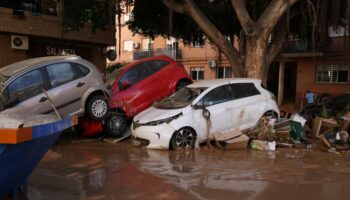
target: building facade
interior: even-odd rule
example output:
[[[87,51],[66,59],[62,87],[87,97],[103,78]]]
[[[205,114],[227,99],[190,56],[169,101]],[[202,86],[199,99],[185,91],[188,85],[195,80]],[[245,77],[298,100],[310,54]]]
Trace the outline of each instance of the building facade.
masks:
[[[279,104],[283,104],[294,101],[296,108],[302,108],[306,103],[305,96],[307,89],[313,92],[319,97],[325,94],[332,96],[336,96],[350,92],[350,38],[347,34],[329,28],[328,37],[326,44],[322,46],[316,43],[312,45],[312,42],[298,39],[294,39],[287,41],[285,41],[282,49],[274,64],[270,68],[268,80],[268,86],[278,97]]]
[[[116,40],[117,40],[116,51],[119,52],[118,48],[120,41],[121,48],[120,55],[118,52],[118,58],[114,61],[107,64],[111,65],[115,63],[130,63],[138,60],[144,58],[159,55],[168,55],[178,62],[182,63],[187,71],[194,80],[199,80],[221,78],[228,78],[232,77],[232,71],[228,61],[223,54],[220,55],[216,47],[208,42],[186,45],[180,41],[171,38],[169,39],[162,37],[157,37],[152,40],[152,39],[132,33],[125,24],[130,18],[131,14],[128,13],[121,16],[122,24],[121,31],[121,38],[118,37],[119,33],[117,27]],[[238,48],[238,42],[237,39],[234,43],[236,48]]]
[[[320,96],[325,93],[331,96],[335,96],[350,92],[350,67],[350,39],[347,34],[329,28],[327,45],[322,47],[317,44],[295,38],[285,41],[281,50],[274,63],[270,67],[267,79],[267,88],[277,96],[279,105],[293,103],[297,110],[305,104],[305,94],[308,89]],[[153,40],[136,34],[131,33],[127,26],[122,26],[120,42],[118,37],[119,33],[116,34],[117,40],[121,46],[121,51],[118,59],[113,62],[124,63],[128,63],[133,62],[142,58],[163,54],[168,55],[184,65],[188,73],[192,76],[193,80],[197,80],[221,78],[228,78],[233,76],[228,60],[224,56],[219,54],[216,48],[212,45],[208,43],[191,45],[186,45],[178,41],[157,37]],[[123,23],[127,22],[130,18],[130,14],[126,14],[121,17]],[[236,39],[233,44],[239,50],[239,44]]]
[[[97,30],[94,34],[88,24],[87,26],[78,32],[64,32],[62,22],[62,1],[43,0],[39,1],[34,0],[18,1],[0,0],[0,42],[1,46],[0,51],[0,67],[22,60],[35,57],[57,55],[76,54],[90,61],[103,71],[106,69],[106,47],[115,44],[115,28],[112,19],[105,31]],[[53,7],[52,2],[56,2]]]

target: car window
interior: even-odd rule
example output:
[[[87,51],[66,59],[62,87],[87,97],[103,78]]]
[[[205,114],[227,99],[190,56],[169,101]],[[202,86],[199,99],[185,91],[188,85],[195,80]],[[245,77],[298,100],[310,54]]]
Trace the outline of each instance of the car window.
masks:
[[[91,70],[86,67],[80,64],[76,63],[74,65],[76,66],[83,76],[87,76],[85,75],[89,74],[90,71]]]
[[[125,74],[121,79],[119,82],[119,88],[123,88],[123,83],[129,82],[127,83],[131,84],[129,86],[135,85],[135,84],[151,75],[151,73],[147,65],[143,63],[140,63],[125,73]]]
[[[201,99],[197,104],[204,104],[200,106],[210,106],[212,105],[221,103],[232,100],[232,96],[231,94],[230,87],[227,85],[222,85],[224,86],[220,86],[212,90]]]
[[[42,93],[42,89],[44,84],[42,76],[40,70],[34,70],[24,74],[16,79],[12,82],[10,83],[6,89],[6,92],[9,99],[9,101],[22,101],[27,99],[38,94]]]
[[[261,94],[260,93],[257,89],[253,83],[233,83],[235,84],[230,84],[231,89],[234,97],[234,99],[238,99],[252,96],[257,95]]]
[[[69,63],[59,63],[55,64],[47,66],[47,70],[49,77],[49,78],[51,85],[53,88],[61,85],[71,81],[79,77],[79,76],[75,70],[74,70],[72,65]]]
[[[155,61],[153,61],[147,62],[147,64],[149,67],[152,73],[154,73],[162,69],[169,64],[167,61],[163,61],[157,60]]]

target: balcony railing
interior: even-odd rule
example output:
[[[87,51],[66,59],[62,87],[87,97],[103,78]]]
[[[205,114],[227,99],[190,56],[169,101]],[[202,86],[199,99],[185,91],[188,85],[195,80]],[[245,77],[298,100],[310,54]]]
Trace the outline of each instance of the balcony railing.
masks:
[[[322,51],[321,45],[319,43],[315,43],[315,45],[312,45],[312,42],[309,42],[305,40],[289,40],[283,42],[282,49],[281,48],[282,53],[294,53],[313,52],[318,52]]]
[[[137,60],[150,57],[162,55],[166,55],[174,59],[174,60],[178,60],[181,59],[181,51],[178,49],[152,49],[154,50],[150,50],[144,51],[145,50],[135,51],[133,53],[133,59],[136,60]]]

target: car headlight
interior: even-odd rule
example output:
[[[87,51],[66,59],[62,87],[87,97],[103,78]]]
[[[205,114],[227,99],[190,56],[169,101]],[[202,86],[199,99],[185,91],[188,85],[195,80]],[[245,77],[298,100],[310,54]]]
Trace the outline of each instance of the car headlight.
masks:
[[[143,124],[136,122],[134,122],[134,128],[136,128],[140,126],[156,126],[160,124],[166,123],[170,123],[173,120],[179,118],[182,114],[183,116],[182,112],[174,116],[167,118],[159,120],[149,122],[145,123],[141,123]]]

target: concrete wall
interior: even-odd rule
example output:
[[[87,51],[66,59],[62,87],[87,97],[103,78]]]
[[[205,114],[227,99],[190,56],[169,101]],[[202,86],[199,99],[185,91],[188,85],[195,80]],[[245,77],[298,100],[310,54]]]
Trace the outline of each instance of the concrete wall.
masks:
[[[12,9],[0,7],[0,32],[5,32],[21,34],[26,35],[31,35],[47,37],[56,38],[67,39],[94,43],[98,43],[108,45],[114,45],[114,28],[112,25],[108,27],[106,31],[97,30],[95,34],[93,34],[88,24],[86,28],[85,28],[77,32],[64,33],[62,26],[62,18],[59,16],[53,16],[41,14],[42,15],[34,15],[30,12],[26,11],[23,18],[18,18],[12,14]]]
[[[0,67],[10,64],[17,61],[23,60],[27,58],[27,54],[26,51],[22,50],[16,50],[11,48],[11,36],[7,34],[1,34],[0,32],[0,45],[1,43],[0,52]]]
[[[300,60],[298,63],[297,70],[296,93],[296,103],[301,102],[301,99],[304,98],[307,89],[308,89],[319,95],[325,92],[329,93],[330,95],[335,96],[342,94],[346,92],[350,92],[350,71],[349,70],[348,77],[348,81],[349,83],[345,84],[336,84],[320,83],[316,83],[315,79],[316,69],[317,64],[346,64],[350,67],[350,59],[326,59],[318,58],[314,60],[313,59],[309,60]]]

